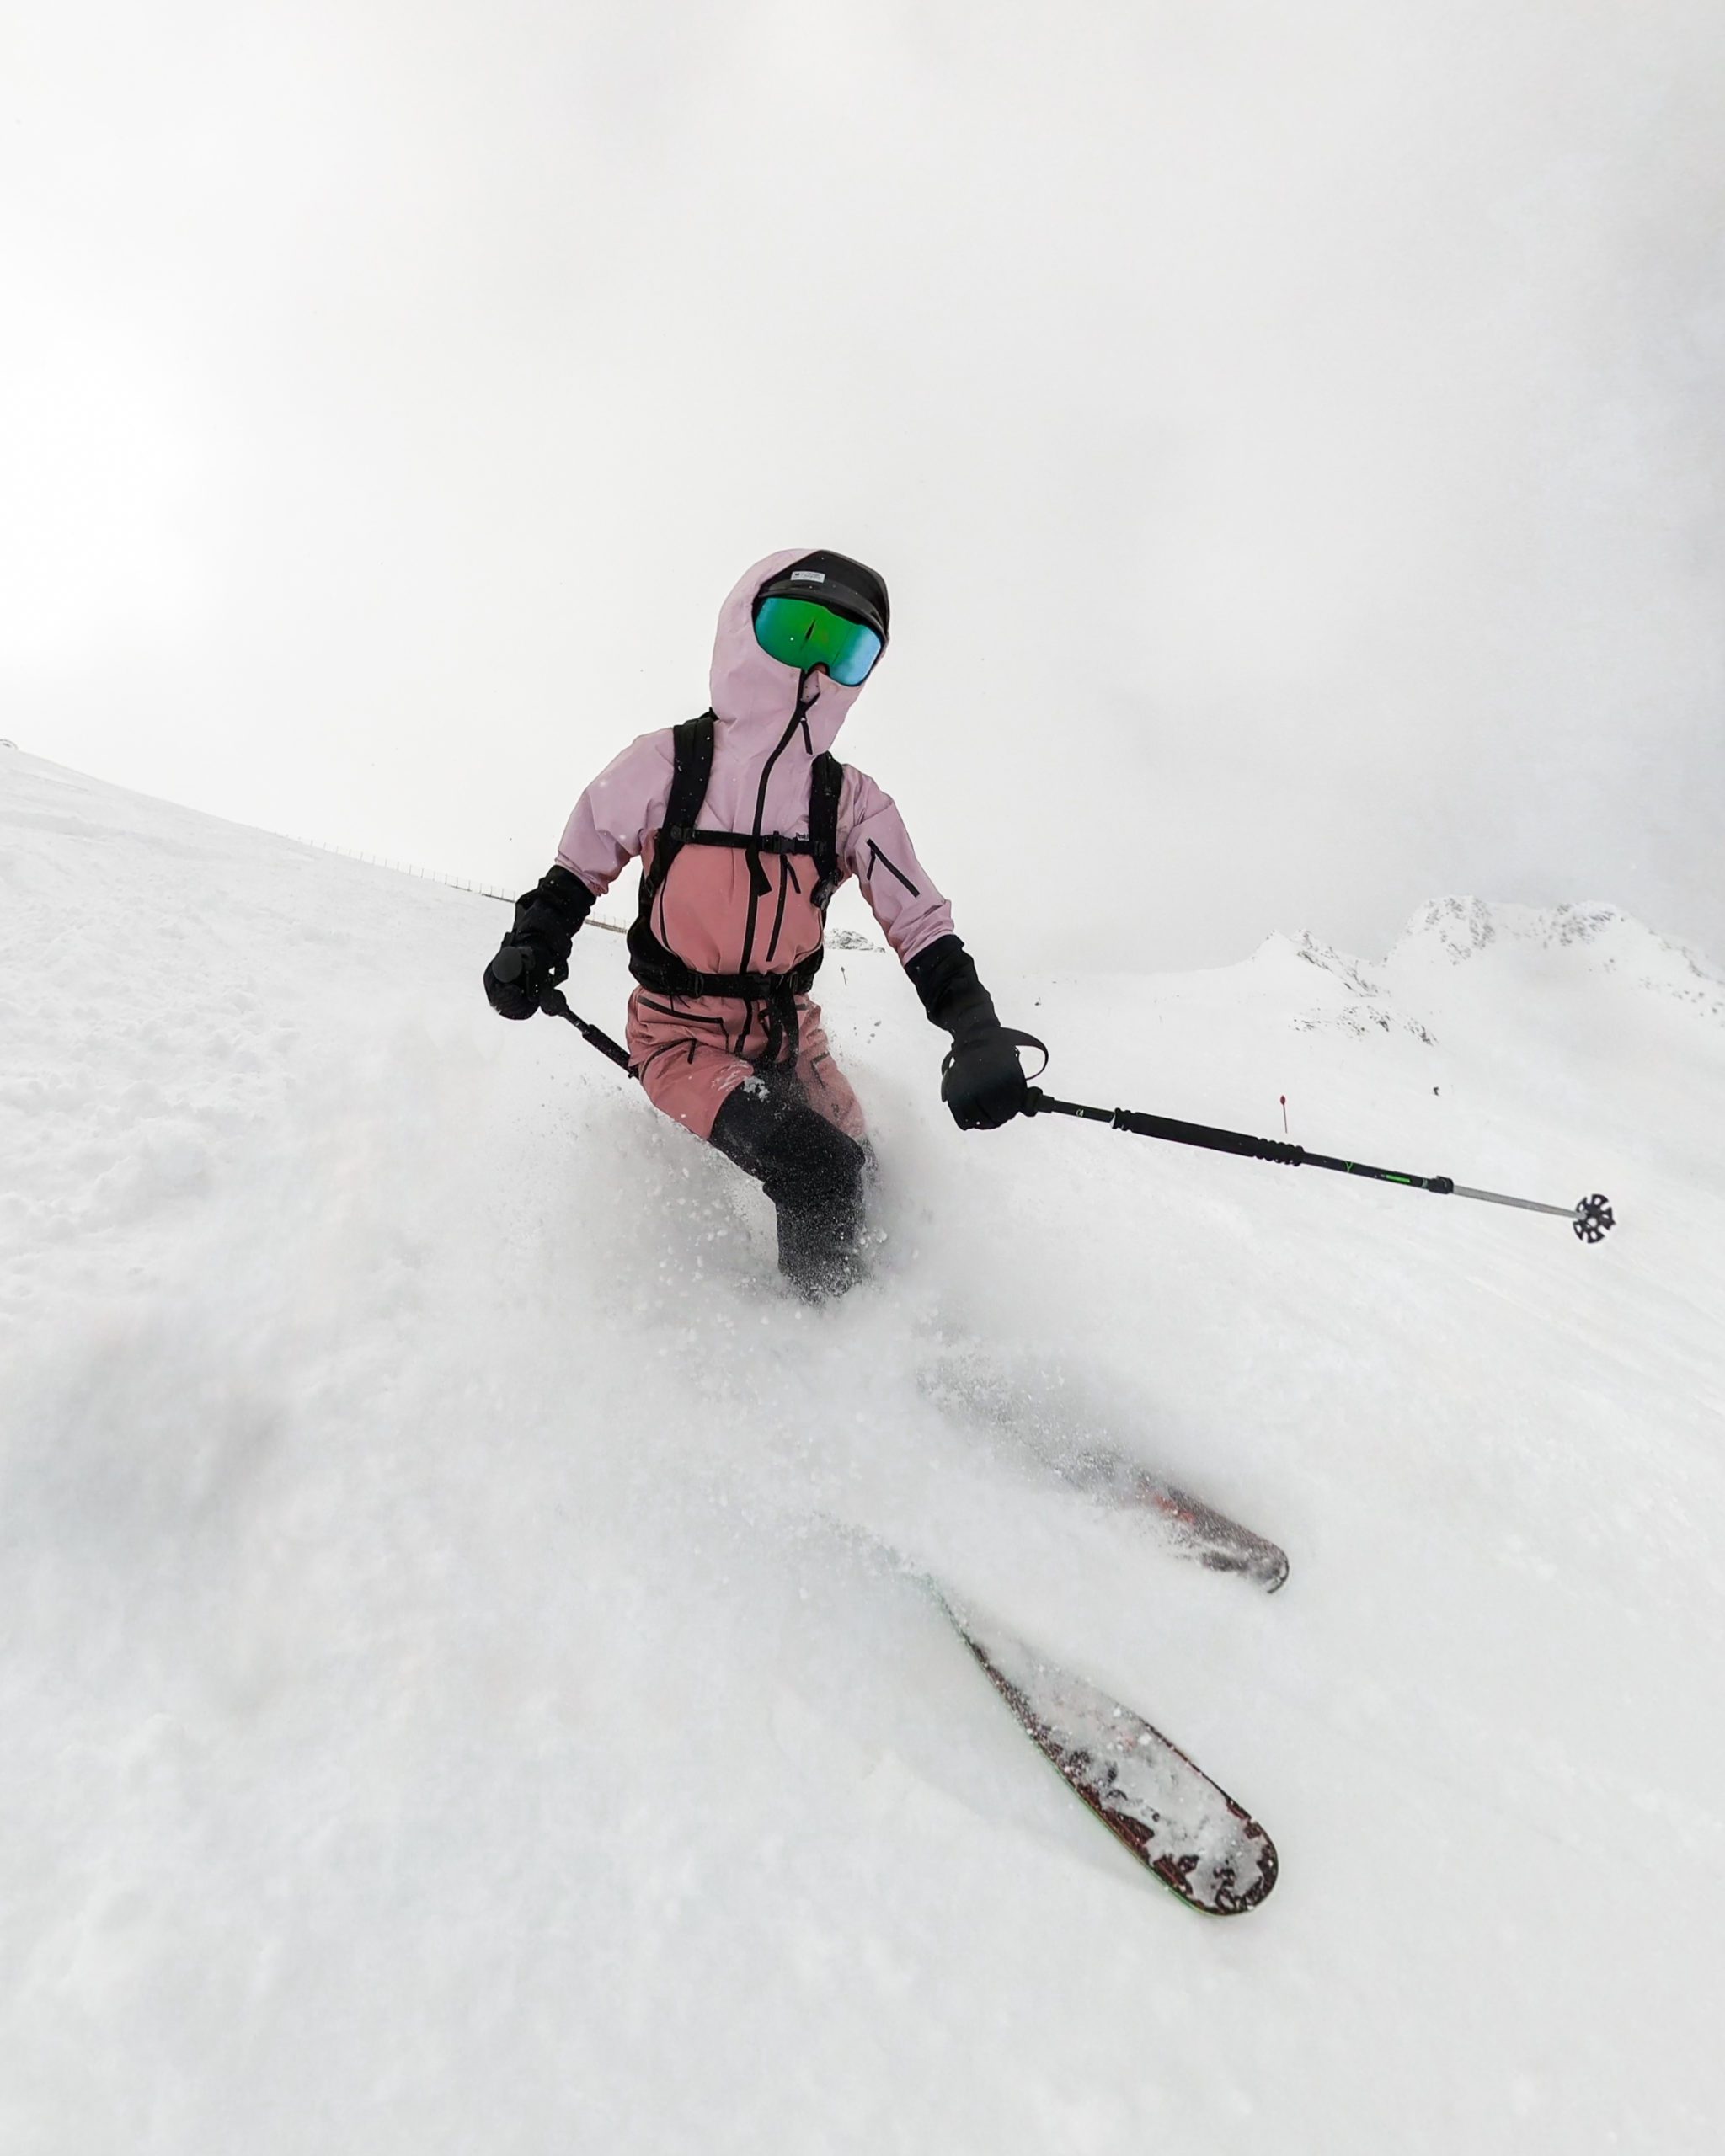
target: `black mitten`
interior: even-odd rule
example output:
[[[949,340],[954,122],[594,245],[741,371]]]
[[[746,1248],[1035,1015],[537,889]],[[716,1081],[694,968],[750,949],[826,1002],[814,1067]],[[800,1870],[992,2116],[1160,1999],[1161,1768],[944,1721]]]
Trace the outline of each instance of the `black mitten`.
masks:
[[[953,1047],[943,1069],[942,1096],[960,1129],[998,1128],[1023,1111],[1028,1085],[1011,1033],[998,1020],[991,998],[979,980],[974,963],[957,936],[942,937],[913,958],[905,969],[932,1022],[953,1035]]]
[[[488,1000],[500,1016],[516,1020],[530,1017],[538,1008],[542,993],[566,979],[572,941],[594,904],[594,894],[582,881],[559,866],[553,866],[536,887],[516,900],[515,923],[483,976]],[[515,957],[498,967],[505,953]]]

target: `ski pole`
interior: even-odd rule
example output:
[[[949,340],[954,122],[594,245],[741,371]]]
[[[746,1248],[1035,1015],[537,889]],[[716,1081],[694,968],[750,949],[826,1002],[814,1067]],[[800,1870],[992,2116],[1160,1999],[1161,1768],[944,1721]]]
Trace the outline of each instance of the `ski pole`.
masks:
[[[1597,1244],[1616,1223],[1610,1206],[1604,1194],[1593,1193],[1569,1209],[1460,1185],[1446,1176],[1423,1177],[1308,1152],[1298,1145],[1135,1111],[1107,1109],[1055,1099],[1033,1086],[1027,1091],[1025,1114],[1055,1113],[1106,1124],[1128,1133],[1293,1166],[1307,1166],[1426,1190],[1439,1195],[1455,1195],[1568,1219],[1578,1240]]]
[[[559,987],[549,985],[541,991],[537,1006],[543,1013],[562,1018],[572,1024],[589,1043],[623,1070],[628,1070],[630,1060],[627,1049],[599,1028],[574,1012]],[[492,972],[498,980],[506,984],[520,979],[526,965],[520,951],[505,945],[492,960]]]

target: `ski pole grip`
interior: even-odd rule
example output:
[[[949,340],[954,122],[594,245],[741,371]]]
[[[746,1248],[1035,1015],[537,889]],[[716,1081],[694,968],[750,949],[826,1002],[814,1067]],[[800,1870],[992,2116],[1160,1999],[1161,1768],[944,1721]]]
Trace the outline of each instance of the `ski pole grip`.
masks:
[[[1302,1166],[1306,1157],[1303,1149],[1295,1145],[1142,1113],[1117,1109],[1111,1118],[1114,1128],[1130,1133],[1287,1166]]]

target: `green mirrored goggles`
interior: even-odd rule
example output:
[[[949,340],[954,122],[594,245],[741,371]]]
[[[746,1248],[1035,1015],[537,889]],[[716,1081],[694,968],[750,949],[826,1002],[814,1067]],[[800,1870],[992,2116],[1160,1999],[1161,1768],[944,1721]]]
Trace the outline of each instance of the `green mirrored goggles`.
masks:
[[[776,660],[805,672],[824,665],[834,682],[853,686],[865,680],[884,646],[876,631],[810,600],[776,595],[763,601],[754,614],[756,640]]]

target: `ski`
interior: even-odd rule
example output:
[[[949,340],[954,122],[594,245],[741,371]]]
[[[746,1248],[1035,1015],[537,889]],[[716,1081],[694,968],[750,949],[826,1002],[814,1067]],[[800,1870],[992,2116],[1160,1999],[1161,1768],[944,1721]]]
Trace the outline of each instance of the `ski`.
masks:
[[[1265,1829],[1158,1730],[1081,1678],[1048,1662],[1020,1641],[959,1611],[937,1587],[932,1589],[959,1635],[1023,1728],[1070,1787],[1136,1860],[1189,1906],[1210,1915],[1247,1913],[1267,1898],[1279,1876],[1278,1854]]]
[[[919,1374],[921,1390],[942,1412],[954,1414],[1028,1454],[1055,1478],[1111,1508],[1140,1513],[1156,1526],[1174,1553],[1215,1572],[1240,1575],[1270,1593],[1284,1585],[1290,1570],[1287,1553],[1274,1542],[1152,1472],[1116,1447],[1091,1437],[1073,1438],[1073,1426],[1087,1418],[1081,1401],[1075,1406],[1065,1386],[988,1368],[970,1351],[948,1353]]]
[[[827,1524],[914,1582],[928,1595],[1023,1731],[1073,1792],[1139,1863],[1190,1907],[1211,1916],[1243,1913],[1258,1906],[1273,1890],[1279,1871],[1278,1853],[1265,1828],[1147,1719],[964,1605],[921,1564],[854,1524],[829,1519]]]
[[[1269,1593],[1285,1584],[1290,1568],[1286,1551],[1263,1536],[1120,1455],[1097,1450],[1064,1467],[1063,1479],[1124,1509],[1140,1508],[1154,1515],[1176,1552],[1212,1571],[1243,1576]]]

